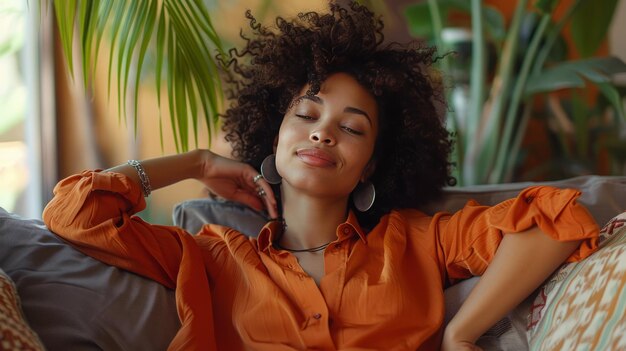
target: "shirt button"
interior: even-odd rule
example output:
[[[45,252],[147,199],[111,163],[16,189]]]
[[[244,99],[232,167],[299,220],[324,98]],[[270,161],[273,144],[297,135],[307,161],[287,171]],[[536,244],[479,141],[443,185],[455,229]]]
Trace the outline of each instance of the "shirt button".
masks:
[[[343,233],[345,234],[349,234],[351,232],[350,228],[346,227],[343,229]]]
[[[319,313],[317,313],[313,315],[313,318],[319,320],[321,318],[321,314]]]

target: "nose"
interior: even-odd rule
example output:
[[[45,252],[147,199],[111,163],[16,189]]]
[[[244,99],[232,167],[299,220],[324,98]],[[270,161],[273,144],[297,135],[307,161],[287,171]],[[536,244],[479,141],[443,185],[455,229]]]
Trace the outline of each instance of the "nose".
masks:
[[[317,143],[322,143],[329,146],[335,145],[336,140],[332,134],[324,130],[316,130],[318,131],[313,131],[310,136],[310,140]]]

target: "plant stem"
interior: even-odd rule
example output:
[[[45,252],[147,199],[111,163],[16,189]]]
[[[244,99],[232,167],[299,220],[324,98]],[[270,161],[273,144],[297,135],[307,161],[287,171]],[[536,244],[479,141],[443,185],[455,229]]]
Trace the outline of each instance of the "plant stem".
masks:
[[[437,1],[438,0],[428,0],[429,11],[431,16],[432,23],[433,29],[433,37],[437,48],[443,48],[443,42],[441,34],[443,28],[441,15]]]
[[[520,121],[518,130],[526,130],[531,115],[532,109],[532,103],[525,103],[523,109],[521,121]],[[506,167],[507,171],[504,177],[504,182],[511,182],[512,180],[513,170],[516,164],[517,157],[510,157],[507,161]],[[514,138],[511,148],[511,155],[518,155],[521,144],[523,140],[524,133],[517,133]]]
[[[472,27],[472,65],[470,75],[470,89],[469,110],[468,117],[466,122],[467,136],[473,136],[477,135],[477,131],[481,120],[485,98],[486,63],[485,52],[485,41],[483,27],[483,11],[482,0],[471,0]],[[469,184],[474,184],[476,181],[476,172],[477,166],[470,158],[464,166],[464,180]]]
[[[460,156],[463,155],[464,145],[463,141],[464,137],[457,128],[456,117],[453,111],[447,108],[446,117],[446,126],[449,132],[454,134],[456,138],[455,147],[451,155],[451,162],[456,165],[452,171],[452,176],[456,178],[460,187],[462,184],[462,178],[459,171],[464,169]],[[428,3],[433,30],[433,37],[436,47],[440,50],[444,50],[444,45],[442,37],[443,23],[442,17],[437,0],[429,0]],[[445,73],[450,73],[450,67],[448,59],[447,58],[439,59],[441,71]],[[446,101],[450,101],[450,93],[451,89],[447,89],[445,83],[442,86],[444,90]],[[445,82],[445,77],[442,75],[442,82]]]
[[[511,141],[513,130],[516,124],[518,109],[524,92],[524,88],[533,62],[541,40],[551,20],[551,14],[543,14],[540,23],[532,39],[523,61],[522,66],[512,93],[510,105],[508,107],[505,119],[504,133],[498,151],[495,166],[493,172],[490,176],[490,181],[494,183],[502,183],[503,175],[506,171],[506,156],[516,158],[518,156],[511,153]],[[516,133],[525,133],[525,129],[518,129]]]
[[[468,135],[475,135],[479,123],[485,96],[484,90],[485,74],[485,43],[483,29],[483,21],[482,0],[472,0],[471,4],[472,18],[472,66],[470,74],[470,116],[475,117],[467,121],[468,131]]]
[[[511,24],[506,38],[504,44],[497,73],[492,83],[489,98],[485,105],[485,112],[483,116],[477,116],[481,122],[476,135],[473,136],[473,143],[468,146],[466,160],[476,163],[476,172],[475,183],[484,183],[487,179],[487,173],[491,168],[494,162],[498,146],[498,137],[500,130],[501,121],[505,106],[509,96],[513,82],[513,70],[515,66],[515,59],[519,42],[519,34],[523,15],[525,12],[527,4],[527,0],[520,0],[517,4]]]

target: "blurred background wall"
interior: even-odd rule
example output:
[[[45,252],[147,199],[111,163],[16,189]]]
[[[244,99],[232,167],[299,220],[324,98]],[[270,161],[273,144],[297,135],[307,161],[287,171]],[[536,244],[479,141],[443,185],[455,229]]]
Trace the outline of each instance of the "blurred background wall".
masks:
[[[40,15],[37,6],[27,7],[22,0],[0,0],[0,78],[0,187],[0,206],[28,217],[38,217],[42,208],[52,195],[52,186],[60,179],[86,169],[104,169],[125,162],[129,159],[142,159],[176,153],[167,111],[167,96],[165,90],[161,94],[162,110],[157,109],[157,95],[149,71],[142,75],[138,97],[138,121],[136,134],[130,117],[126,121],[118,109],[118,96],[114,89],[110,96],[107,90],[108,52],[101,50],[92,88],[86,90],[78,74],[73,78],[67,71],[51,11],[44,6]],[[249,8],[265,25],[272,26],[275,16],[291,17],[302,11],[325,9],[326,1],[308,0],[279,1],[238,0],[234,1],[206,1],[217,32],[224,38],[227,47],[240,46],[242,41],[239,37],[240,29],[249,27],[243,13]],[[207,196],[202,185],[194,181],[185,181],[152,194],[143,217],[157,223],[170,224],[172,206],[183,200]],[[414,39],[410,33],[403,13],[407,5],[417,2],[412,0],[366,1],[384,17],[386,40],[404,42]],[[611,53],[626,60],[626,41],[622,39],[626,30],[626,2],[620,0],[605,44],[599,49],[601,53]],[[205,129],[201,126],[198,147],[211,149],[227,157],[229,150],[219,134],[213,135],[209,144]],[[491,0],[486,2],[498,7],[509,22],[515,3],[507,0]],[[163,143],[160,137],[158,117],[163,121]],[[564,8],[572,1],[566,0],[559,5]],[[80,59],[75,56],[74,63],[79,65]],[[132,109],[126,114],[132,116]]]

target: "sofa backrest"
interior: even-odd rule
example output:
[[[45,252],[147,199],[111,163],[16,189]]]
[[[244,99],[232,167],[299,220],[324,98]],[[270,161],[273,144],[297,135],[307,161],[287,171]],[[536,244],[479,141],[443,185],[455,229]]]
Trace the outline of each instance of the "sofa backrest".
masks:
[[[547,185],[559,188],[572,188],[579,189],[582,193],[579,202],[585,205],[601,227],[617,214],[626,210],[626,176],[582,176],[565,180],[546,182],[530,182],[446,188],[442,198],[425,206],[422,210],[430,215],[440,211],[453,212],[461,208],[470,200],[474,200],[483,205],[493,205],[516,196],[521,190],[534,185]],[[183,228],[192,233],[197,233],[205,223],[211,223],[223,225],[236,229],[245,234],[251,236],[256,235],[267,220],[264,215],[238,203],[208,198],[204,199],[195,199],[182,202],[176,205],[173,212],[173,218],[174,224]]]

